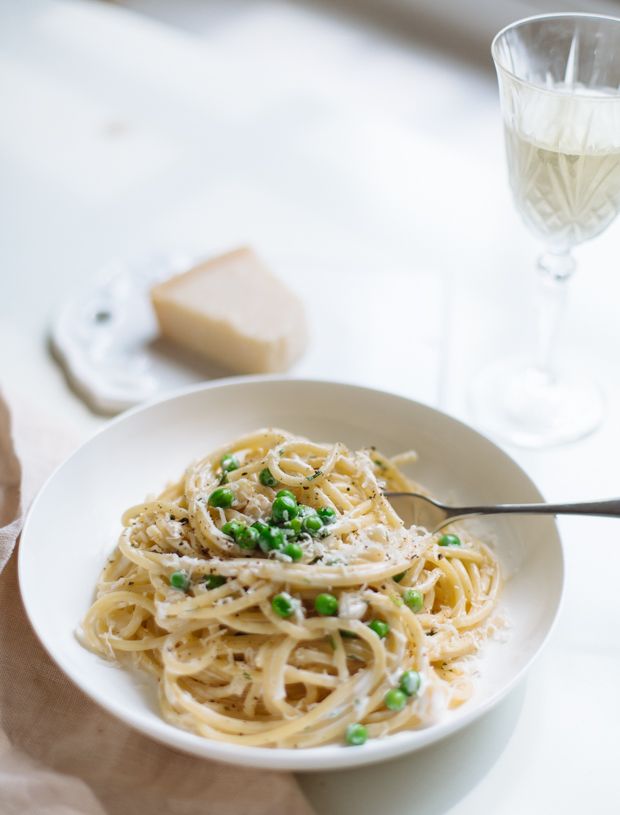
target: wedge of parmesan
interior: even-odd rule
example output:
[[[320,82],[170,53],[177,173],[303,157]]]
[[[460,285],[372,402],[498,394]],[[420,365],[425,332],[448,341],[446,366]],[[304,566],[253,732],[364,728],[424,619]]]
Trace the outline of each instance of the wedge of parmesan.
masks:
[[[151,297],[163,336],[218,363],[234,372],[242,374],[284,372],[301,356],[307,344],[306,319],[301,301],[266,269],[250,249],[243,248],[203,263],[184,273],[154,287],[151,291]]]

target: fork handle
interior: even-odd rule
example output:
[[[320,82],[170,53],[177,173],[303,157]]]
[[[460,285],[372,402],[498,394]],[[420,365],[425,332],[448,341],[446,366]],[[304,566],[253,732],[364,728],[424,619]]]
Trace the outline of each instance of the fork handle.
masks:
[[[456,508],[443,506],[449,517],[469,515],[512,514],[552,514],[620,517],[620,498],[588,502],[561,504],[507,504],[491,506],[484,506]]]

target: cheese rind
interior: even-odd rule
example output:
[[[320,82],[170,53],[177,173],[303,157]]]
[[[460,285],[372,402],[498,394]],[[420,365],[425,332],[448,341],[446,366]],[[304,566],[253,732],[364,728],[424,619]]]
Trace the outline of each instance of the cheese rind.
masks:
[[[163,336],[218,363],[234,372],[244,374],[285,372],[300,357],[307,345],[307,331],[305,315],[301,301],[267,270],[249,248],[243,248],[208,261],[153,288],[151,297]]]

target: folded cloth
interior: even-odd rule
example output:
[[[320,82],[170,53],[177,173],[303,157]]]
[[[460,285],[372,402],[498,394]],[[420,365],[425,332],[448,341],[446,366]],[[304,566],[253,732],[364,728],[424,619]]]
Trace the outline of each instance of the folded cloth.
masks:
[[[37,640],[26,617],[19,594],[15,545],[30,501],[52,468],[76,444],[69,434],[24,403],[0,393],[0,812],[5,815],[180,815],[313,815],[292,775],[230,766],[193,757],[159,744],[124,725],[92,702],[56,667]]]

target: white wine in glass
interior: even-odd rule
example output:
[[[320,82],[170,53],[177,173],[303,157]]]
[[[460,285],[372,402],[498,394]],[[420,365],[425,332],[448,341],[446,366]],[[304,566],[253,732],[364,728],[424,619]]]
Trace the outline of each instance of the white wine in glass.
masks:
[[[593,145],[588,149],[582,146],[589,121],[581,114],[578,99],[574,105],[565,104],[563,112],[571,122],[573,139],[561,141],[554,127],[548,134],[539,131],[536,142],[526,138],[512,128],[505,127],[506,146],[510,181],[516,204],[529,228],[550,248],[555,248],[561,252],[570,250],[573,246],[596,236],[607,227],[616,216],[620,207],[620,150],[610,152],[604,146],[598,151]]]
[[[499,80],[510,183],[517,209],[533,234],[540,239],[545,249],[538,263],[538,337],[535,357],[501,361],[484,370],[473,380],[470,393],[473,411],[480,424],[500,436],[523,446],[540,447],[579,438],[597,428],[604,412],[599,388],[585,377],[554,366],[553,345],[565,301],[566,282],[576,266],[571,253],[573,246],[595,237],[613,221],[620,209],[620,19],[581,14],[555,14],[521,20],[496,35],[492,49]]]

